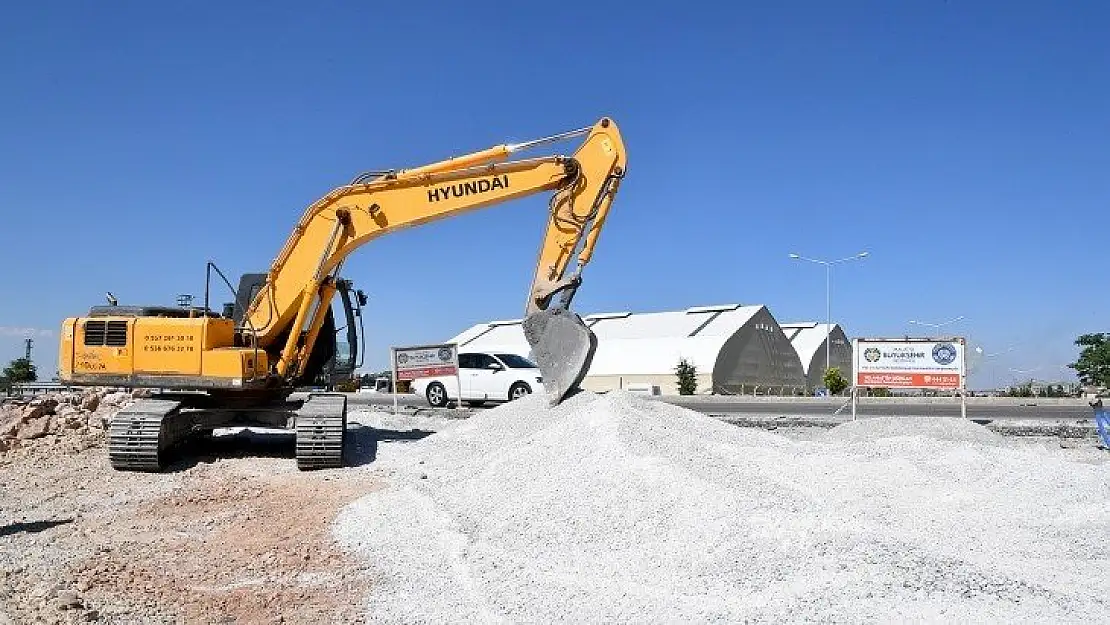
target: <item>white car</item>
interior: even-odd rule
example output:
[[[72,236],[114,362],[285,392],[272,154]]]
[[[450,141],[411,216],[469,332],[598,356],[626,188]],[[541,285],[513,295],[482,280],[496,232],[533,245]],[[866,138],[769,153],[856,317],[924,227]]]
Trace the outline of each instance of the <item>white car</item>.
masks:
[[[510,401],[531,393],[542,384],[542,377],[535,363],[517,354],[494,352],[460,352],[458,356],[459,364],[459,378],[453,375],[419,378],[412,381],[412,392],[425,397],[431,406],[444,407],[452,400],[459,401],[459,382],[463,386],[461,399],[473,407],[488,402],[503,402]]]

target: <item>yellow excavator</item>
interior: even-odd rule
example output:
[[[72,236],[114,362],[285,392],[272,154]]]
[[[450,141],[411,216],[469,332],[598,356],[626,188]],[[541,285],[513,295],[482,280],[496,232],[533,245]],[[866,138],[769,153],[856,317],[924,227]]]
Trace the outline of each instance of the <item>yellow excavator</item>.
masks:
[[[244,273],[236,290],[213,263],[208,263],[209,280],[214,268],[236,297],[218,313],[208,309],[208,285],[203,306],[122,306],[110,296],[108,305],[93,306],[87,316],[67,318],[62,322],[59,358],[61,382],[81,386],[117,386],[154,389],[151,394],[118,413],[108,429],[108,455],[116,470],[158,471],[164,469],[168,453],[183,441],[226,427],[286,428],[295,432],[295,456],[299,469],[343,467],[347,422],[347,397],[340,393],[310,393],[306,399],[293,400],[295,389],[311,382],[340,358],[332,301],[337,291],[342,297],[349,338],[366,296],[347,280],[339,276],[343,262],[353,251],[381,235],[538,193],[550,192],[549,213],[522,325],[550,405],[558,404],[579,388],[596,350],[596,338],[570,306],[626,170],[626,152],[618,127],[612,119],[604,117],[591,126],[523,143],[505,144],[415,168],[366,172],[309,205],[266,273]],[[580,137],[581,141],[571,156],[556,154],[511,160],[514,153]]]

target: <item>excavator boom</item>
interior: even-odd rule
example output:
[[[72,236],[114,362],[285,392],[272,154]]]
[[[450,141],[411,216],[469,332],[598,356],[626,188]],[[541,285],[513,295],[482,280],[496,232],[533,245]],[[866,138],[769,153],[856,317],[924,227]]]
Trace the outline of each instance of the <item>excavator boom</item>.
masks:
[[[308,208],[270,268],[266,282],[247,311],[247,322],[259,346],[276,355],[276,374],[285,377],[296,374],[310,355],[325,310],[335,289],[328,287],[335,271],[352,252],[381,235],[542,192],[552,192],[547,223],[525,309],[525,333],[543,375],[545,389],[552,403],[560,402],[582,380],[593,356],[596,339],[575,314],[569,312],[569,305],[581,281],[582,268],[588,263],[626,167],[623,143],[615,123],[606,117],[593,126],[530,142],[495,147],[413,169],[387,172],[335,189]],[[572,156],[549,156],[511,161],[507,157],[516,152],[580,136],[585,138]]]

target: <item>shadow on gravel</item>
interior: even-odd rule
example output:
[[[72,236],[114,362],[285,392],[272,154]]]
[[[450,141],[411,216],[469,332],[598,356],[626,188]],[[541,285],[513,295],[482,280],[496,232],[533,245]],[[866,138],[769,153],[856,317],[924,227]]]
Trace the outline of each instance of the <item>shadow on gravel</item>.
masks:
[[[18,522],[0,526],[0,537],[12,535],[20,533],[38,533],[57,526],[65,524],[72,523],[74,519],[71,518],[67,519],[44,521]]]
[[[246,430],[209,437],[192,439],[172,452],[165,472],[178,472],[187,470],[201,464],[210,464],[224,459],[258,457],[281,458],[295,461],[295,434],[291,431]],[[346,466],[350,467],[367,465],[375,461],[379,442],[419,440],[435,432],[430,430],[413,429],[408,431],[380,429],[353,423],[348,425],[345,448]]]
[[[170,452],[170,457],[165,469],[167,473],[184,471],[201,464],[210,464],[222,460],[236,458],[265,457],[294,459],[294,433],[281,431],[262,431],[246,429],[232,433],[193,438]]]
[[[433,431],[416,429],[404,431],[400,430],[378,429],[358,424],[348,427],[348,436],[346,454],[347,466],[360,466],[372,463],[376,459],[379,442],[419,440],[434,433]]]

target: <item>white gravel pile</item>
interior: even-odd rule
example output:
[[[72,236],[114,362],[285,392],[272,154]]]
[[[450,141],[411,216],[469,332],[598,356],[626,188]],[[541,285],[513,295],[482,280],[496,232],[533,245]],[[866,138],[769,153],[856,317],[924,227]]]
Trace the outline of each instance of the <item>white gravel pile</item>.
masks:
[[[551,410],[537,394],[454,424],[369,467],[388,477],[389,486],[355,501],[340,512],[333,529],[340,542],[363,560],[375,582],[365,609],[373,622],[702,622],[706,621],[969,622],[1110,622],[1110,464],[1069,462],[1058,449],[1013,446],[977,425],[953,419],[872,419],[846,424],[813,441],[794,441],[765,431],[734,427],[692,411],[620,393],[603,395],[582,394]]]

